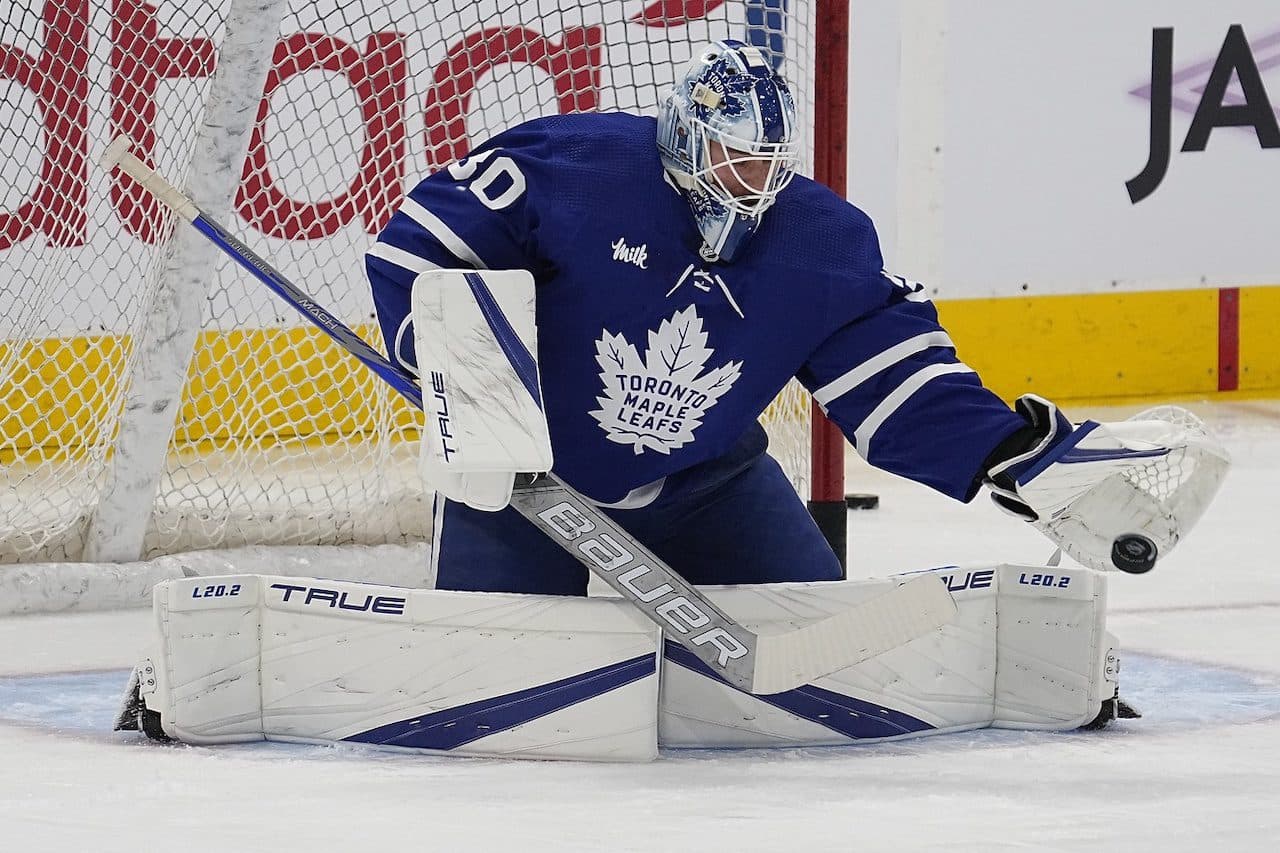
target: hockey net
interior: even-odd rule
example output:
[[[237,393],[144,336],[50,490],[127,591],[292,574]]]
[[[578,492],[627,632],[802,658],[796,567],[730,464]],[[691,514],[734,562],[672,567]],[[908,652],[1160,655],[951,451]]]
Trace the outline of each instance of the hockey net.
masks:
[[[503,128],[545,113],[613,109],[653,113],[677,69],[706,41],[730,35],[767,50],[795,88],[803,128],[811,127],[816,12],[807,0],[725,0],[408,2],[400,0],[13,0],[0,27],[0,132],[4,153],[0,231],[0,562],[117,559],[246,544],[336,544],[411,541],[430,537],[430,505],[414,469],[418,419],[396,396],[221,257],[186,247],[166,211],[127,178],[104,173],[95,163],[107,141],[123,132],[138,153],[343,319],[381,347],[361,258],[409,185]],[[779,397],[765,415],[775,454],[807,497],[809,400],[797,386]]]

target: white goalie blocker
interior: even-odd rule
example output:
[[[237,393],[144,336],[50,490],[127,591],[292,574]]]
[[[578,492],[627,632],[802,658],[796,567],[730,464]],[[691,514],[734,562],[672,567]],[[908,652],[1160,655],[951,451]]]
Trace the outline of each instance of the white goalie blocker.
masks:
[[[553,460],[548,428],[543,409],[538,369],[533,276],[525,270],[503,271],[431,270],[416,276],[410,297],[415,348],[426,416],[420,455],[420,472],[426,485],[443,496],[481,510],[496,511],[508,506],[517,472],[543,473],[551,470]]]
[[[350,742],[433,753],[521,758],[639,761],[655,759],[660,747],[758,747],[827,745],[898,739],[987,727],[1068,730],[1089,723],[1116,693],[1117,653],[1105,630],[1106,577],[1091,570],[992,566],[938,570],[958,603],[957,617],[946,627],[876,657],[783,693],[755,696],[731,687],[622,600],[420,590],[294,578],[246,576],[173,580],[155,587],[155,647],[137,669],[117,725],[197,745],[264,740],[316,743]],[[759,629],[796,627],[879,595],[905,578],[705,589],[711,599]]]

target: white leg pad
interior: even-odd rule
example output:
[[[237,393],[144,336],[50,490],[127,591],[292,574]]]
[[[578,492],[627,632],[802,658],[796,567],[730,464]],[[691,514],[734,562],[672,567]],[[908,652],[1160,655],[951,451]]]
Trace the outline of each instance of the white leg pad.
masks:
[[[151,686],[144,677],[141,691],[149,709],[161,712],[166,734],[178,740],[198,744],[263,740],[260,679],[260,641],[262,618],[262,576],[245,575],[163,581],[153,591],[153,613],[158,639],[153,655],[142,665],[155,676]]]
[[[679,647],[666,644],[659,737],[663,746],[698,747],[809,746],[898,739],[987,727],[1069,730],[1090,722],[1115,690],[1115,652],[1105,632],[1106,579],[1101,573],[1085,569],[1066,570],[1007,566],[935,570],[946,579],[959,607],[955,620],[935,633],[797,689],[769,696],[752,696],[729,687]],[[891,581],[851,581],[847,582],[708,588],[709,598],[753,629],[780,627],[825,615],[841,605],[862,601],[882,591]]]
[[[623,601],[419,590],[297,578],[251,577],[173,580],[157,586],[154,602],[159,634],[157,651],[150,658],[157,684],[143,692],[148,709],[160,712],[165,734],[187,743],[221,743],[260,739],[305,742],[345,741],[464,755],[628,761],[652,760],[657,753],[658,630]]]
[[[140,693],[169,736],[193,744],[267,739],[306,742],[344,741],[463,755],[629,761],[655,758],[658,747],[811,746],[898,739],[987,727],[1070,730],[1091,721],[1116,689],[1117,652],[1105,629],[1106,577],[1097,571],[1003,565],[936,570],[958,602],[957,618],[936,632],[797,689],[759,697],[732,688],[673,641],[661,646],[659,631],[623,600],[417,590],[298,578],[247,576],[174,580],[156,587],[157,651],[139,666]],[[880,594],[898,581],[880,580],[706,588],[713,601],[755,630],[795,627]],[[659,696],[658,648],[664,648]]]

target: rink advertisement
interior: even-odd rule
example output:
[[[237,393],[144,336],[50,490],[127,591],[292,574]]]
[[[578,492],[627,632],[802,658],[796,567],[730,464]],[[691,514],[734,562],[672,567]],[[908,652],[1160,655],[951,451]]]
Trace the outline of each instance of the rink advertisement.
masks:
[[[1280,188],[1279,73],[1280,17],[1266,0],[1110,4],[1092,0],[1055,16],[1008,2],[953,5],[931,0],[909,15],[875,3],[857,4],[852,49],[850,142],[851,196],[875,217],[890,267],[906,270],[945,299],[1280,283],[1266,213]],[[300,277],[352,269],[410,181],[467,152],[475,129],[503,125],[504,101],[519,99],[525,112],[624,109],[652,111],[650,80],[663,86],[671,68],[631,60],[632,45],[670,39],[674,51],[725,26],[748,33],[755,3],[660,3],[619,3],[585,4],[554,27],[521,25],[478,11],[416,27],[395,4],[355,24],[319,5],[286,14],[233,207],[273,255],[279,241],[315,243]],[[13,152],[2,167],[7,190],[0,208],[0,251],[21,267],[57,253],[73,264],[119,243],[120,231],[143,245],[159,240],[162,223],[156,208],[127,181],[92,169],[93,153],[113,128],[128,130],[162,171],[178,172],[184,103],[198,98],[215,68],[215,46],[194,16],[176,16],[169,2],[48,0],[39,15],[20,15],[0,51]],[[112,305],[99,298],[68,318],[67,327],[113,326]],[[297,156],[330,126],[346,141],[312,157]],[[333,103],[313,99],[316,80],[329,82]],[[126,36],[133,30],[156,35],[156,43]],[[900,49],[913,73],[897,73]],[[355,286],[337,295],[355,306]]]
[[[1168,26],[1153,30],[1152,83],[1132,93],[1151,102],[1149,156],[1143,171],[1125,184],[1131,200],[1135,205],[1152,196],[1168,173],[1171,160],[1171,113],[1175,107],[1193,113],[1192,122],[1180,150],[1184,152],[1205,152],[1213,130],[1229,127],[1252,128],[1262,149],[1280,148],[1280,123],[1260,73],[1254,50],[1240,25],[1232,25],[1212,66],[1207,83],[1192,88],[1175,100],[1173,65],[1174,29]],[[1257,50],[1280,53],[1280,30],[1257,42]],[[1178,83],[1198,83],[1202,67],[1198,66],[1180,71]],[[1234,78],[1240,92],[1228,92]]]
[[[1280,386],[1280,354],[1269,331],[1280,317],[1280,260],[1272,211],[1280,189],[1280,12],[1266,0],[1105,3],[1098,0],[1052,8],[1007,2],[952,4],[931,0],[901,11],[880,3],[863,4],[852,32],[851,189],[877,222],[887,261],[925,282],[964,358],[996,389],[1009,397],[1030,389],[1061,399],[1273,390]]]
[[[337,0],[265,0],[260,5],[280,20],[243,166],[232,187],[232,209],[256,248],[271,258],[295,254],[294,276],[332,281],[341,313],[366,314],[367,290],[359,274],[364,252],[415,181],[465,155],[471,146],[523,118],[555,113],[620,109],[652,113],[677,69],[698,45],[729,33],[762,41],[789,67],[803,67],[764,11],[777,1],[591,0],[563,4],[549,17],[538,2],[437,4],[426,15],[404,0],[385,0],[353,11]],[[162,210],[126,176],[105,174],[94,165],[105,142],[124,132],[148,164],[176,178],[187,172],[196,122],[218,67],[221,33],[210,27],[210,4],[185,5],[174,0],[30,0],[13,8],[0,39],[0,123],[10,154],[0,166],[0,256],[5,272],[25,278],[52,262],[87,270],[103,257],[133,258],[166,237]],[[116,293],[138,287],[129,263],[98,264],[93,276],[70,276],[76,295],[49,334],[67,334],[90,327],[123,333],[130,302]],[[275,318],[267,298],[249,292],[232,294],[234,314]],[[807,14],[806,3],[792,3],[793,14]]]
[[[893,16],[872,6],[867,26],[854,28],[854,80],[861,68],[897,68],[891,55],[901,41],[904,61],[919,60],[893,82],[877,74],[878,98],[870,84],[853,82],[851,187],[879,224],[888,262],[930,285],[932,296],[950,299],[1280,284],[1280,265],[1270,213],[1280,192],[1280,11],[1268,0],[1239,0],[1210,4],[1181,0],[1117,4],[1091,0],[1056,11],[1000,0],[987,3],[924,3],[930,14]],[[894,185],[871,174],[885,169],[884,160],[856,154],[874,144],[897,161]],[[897,151],[886,151],[866,127],[888,121],[896,129]],[[885,41],[867,33],[867,28],[896,27],[900,39]],[[911,52],[921,39],[936,48],[925,57]]]

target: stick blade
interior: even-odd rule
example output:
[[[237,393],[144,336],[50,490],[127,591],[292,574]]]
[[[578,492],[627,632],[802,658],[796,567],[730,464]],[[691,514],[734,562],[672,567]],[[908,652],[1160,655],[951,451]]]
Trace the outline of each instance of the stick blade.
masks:
[[[955,602],[940,578],[927,575],[913,579],[877,597],[792,631],[758,636],[753,680],[749,692],[764,695],[795,689],[813,680],[864,661],[933,632],[950,622],[956,614]]]

